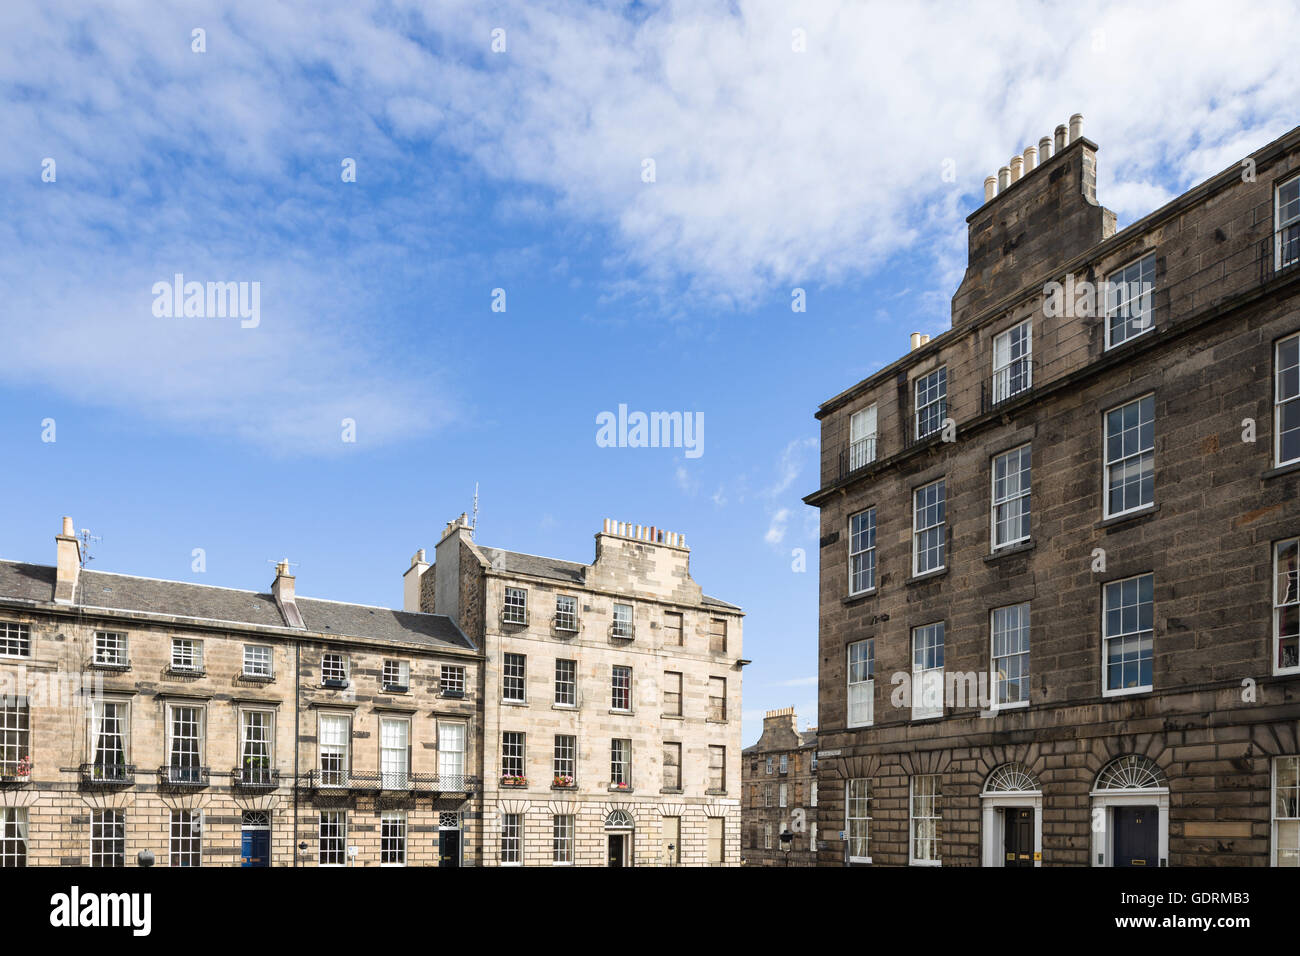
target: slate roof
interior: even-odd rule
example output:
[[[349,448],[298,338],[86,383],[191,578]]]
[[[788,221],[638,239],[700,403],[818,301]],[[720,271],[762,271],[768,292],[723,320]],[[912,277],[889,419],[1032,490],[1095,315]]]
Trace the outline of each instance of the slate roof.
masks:
[[[585,585],[587,571],[590,565],[483,546],[477,546],[479,550],[494,568],[510,574],[521,574],[561,581],[572,584]],[[741,611],[739,606],[705,595],[701,601],[705,605]]]
[[[158,614],[209,622],[283,628],[288,626],[272,594],[163,580],[82,569],[74,602],[83,608]],[[448,616],[410,612],[302,597],[295,598],[308,632],[409,644],[474,649],[473,645]],[[0,598],[44,603],[53,602],[55,567],[0,560]]]

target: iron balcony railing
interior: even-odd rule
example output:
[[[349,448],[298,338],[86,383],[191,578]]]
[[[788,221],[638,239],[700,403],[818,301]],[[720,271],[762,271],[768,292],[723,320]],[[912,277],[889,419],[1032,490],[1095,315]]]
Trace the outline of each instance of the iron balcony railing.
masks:
[[[132,786],[135,782],[136,767],[133,765],[96,762],[81,764],[79,770],[81,784],[85,787],[103,787],[107,788]]]
[[[306,789],[321,792],[383,792],[420,794],[473,792],[477,787],[477,778],[462,774],[436,774],[395,771],[364,772],[313,769],[306,774]]]
[[[198,788],[207,787],[210,782],[210,772],[208,767],[178,764],[161,766],[158,770],[159,786],[173,788]]]
[[[635,625],[630,623],[625,623],[615,622],[610,625],[610,636],[612,639],[625,640],[633,640],[635,637]]]
[[[273,789],[279,787],[280,777],[279,772],[276,768],[255,766],[245,766],[232,770],[231,775],[232,786],[237,788],[250,790]]]

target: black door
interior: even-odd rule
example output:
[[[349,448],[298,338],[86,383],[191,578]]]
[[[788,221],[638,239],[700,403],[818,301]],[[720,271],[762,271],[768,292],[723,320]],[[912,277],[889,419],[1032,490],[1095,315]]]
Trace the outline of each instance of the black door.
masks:
[[[624,834],[608,834],[608,857],[607,862],[609,867],[620,867],[624,866],[624,841],[626,838]]]
[[[456,830],[441,830],[439,836],[439,867],[460,867],[460,832]]]
[[[1033,808],[1004,808],[1004,866],[1009,867],[1033,867],[1033,834],[1034,812]]]
[[[1114,834],[1114,865],[1118,867],[1158,866],[1158,809],[1154,807],[1114,807],[1113,812]]]

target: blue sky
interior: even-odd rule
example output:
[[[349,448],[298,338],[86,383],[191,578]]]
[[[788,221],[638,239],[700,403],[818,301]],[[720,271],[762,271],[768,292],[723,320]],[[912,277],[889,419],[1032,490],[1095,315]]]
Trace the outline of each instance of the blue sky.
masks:
[[[911,331],[942,333],[964,265],[965,217],[980,204],[984,177],[1077,111],[1100,148],[1099,199],[1128,223],[1297,124],[1293,4],[1253,5],[1247,17],[1210,3],[1074,8],[732,2],[676,4],[132,3],[59,9],[21,0],[0,8],[0,438],[7,466],[0,470],[0,557],[49,563],[61,514],[99,535],[96,569],[265,590],[276,557],[294,560],[302,594],[400,606],[400,572],[481,489],[480,542],[588,562],[603,517],[685,532],[697,581],[709,592],[746,608],[745,743],[757,738],[763,710],[794,704],[803,724],[816,722],[816,517],[799,499],[817,486],[816,404],[898,357]],[[596,415],[619,408],[703,413],[705,452],[597,447]],[[179,272],[191,280],[260,282],[260,320],[154,317],[152,285]],[[806,290],[807,312],[790,311],[792,289]],[[207,572],[191,571],[192,548],[206,550]],[[357,441],[342,442],[341,419],[355,419]],[[792,549],[807,551],[807,572],[792,571]],[[56,442],[42,442],[42,420],[55,420]],[[506,290],[506,312],[490,310],[496,288]],[[356,183],[340,178],[346,158],[356,160]],[[205,30],[205,52],[193,51],[193,29]]]

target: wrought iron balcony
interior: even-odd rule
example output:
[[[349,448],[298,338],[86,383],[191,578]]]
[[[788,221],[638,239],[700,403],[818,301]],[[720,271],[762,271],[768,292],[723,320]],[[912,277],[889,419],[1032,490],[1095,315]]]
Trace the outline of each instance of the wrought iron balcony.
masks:
[[[511,626],[527,626],[529,622],[529,610],[525,607],[512,606],[502,606],[499,620],[502,625]]]
[[[158,768],[159,787],[174,789],[186,789],[207,787],[210,782],[210,773],[208,767],[185,765],[166,765]]]
[[[261,766],[245,766],[240,768],[235,768],[231,773],[231,785],[237,789],[250,790],[269,790],[277,788],[281,782],[278,769]]]
[[[126,787],[134,785],[136,769],[134,765],[121,764],[83,763],[79,769],[81,784],[84,788],[107,788]]]
[[[622,640],[633,640],[635,637],[635,624],[615,622],[610,625],[610,635],[611,639]]]
[[[416,795],[450,793],[467,793],[477,790],[477,779],[463,774],[445,775],[397,771],[379,772],[356,772],[313,769],[306,774],[306,789],[322,793],[336,792],[345,793],[384,793]]]

